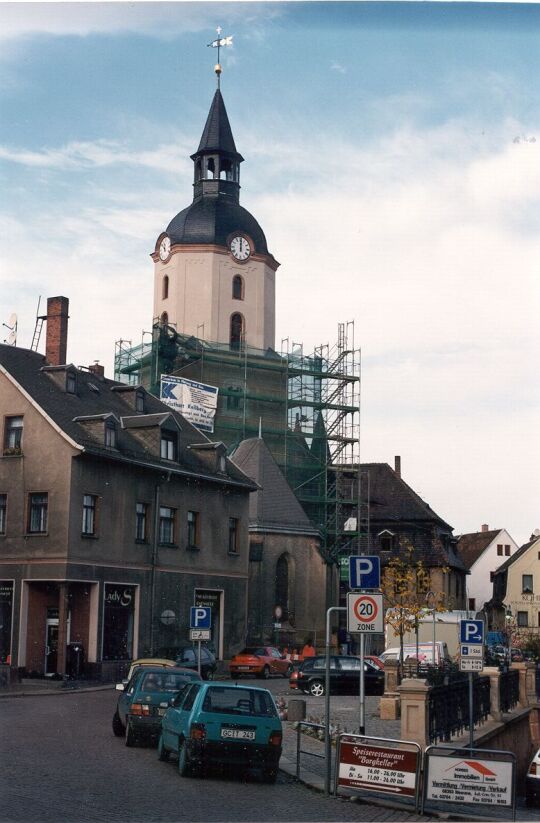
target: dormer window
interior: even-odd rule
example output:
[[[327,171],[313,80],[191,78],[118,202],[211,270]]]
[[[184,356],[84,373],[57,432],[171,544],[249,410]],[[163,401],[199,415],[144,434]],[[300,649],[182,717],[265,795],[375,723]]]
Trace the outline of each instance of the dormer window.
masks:
[[[66,392],[72,394],[76,394],[77,385],[76,374],[69,370],[66,374]]]
[[[389,552],[393,550],[392,549],[394,544],[394,534],[388,530],[384,530],[378,535],[379,539],[380,550]]]
[[[161,444],[160,455],[162,459],[174,461],[177,459],[177,436],[175,432],[165,429],[161,431]]]
[[[116,448],[117,442],[117,430],[115,422],[110,419],[105,422],[105,446],[111,448]]]
[[[140,413],[144,413],[145,409],[145,404],[144,391],[138,390],[135,395],[135,405],[136,411]]]

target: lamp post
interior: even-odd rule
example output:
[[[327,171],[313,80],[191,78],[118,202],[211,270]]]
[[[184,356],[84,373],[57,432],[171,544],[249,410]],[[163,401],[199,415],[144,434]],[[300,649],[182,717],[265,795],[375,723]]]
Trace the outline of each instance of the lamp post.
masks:
[[[436,606],[435,602],[436,596],[433,591],[429,591],[426,595],[426,601],[428,608],[431,608],[432,612],[433,623],[432,646],[432,665],[435,666],[436,662],[436,624],[435,620]],[[431,598],[433,601],[433,605],[430,607],[429,606],[429,602]]]
[[[512,634],[511,625],[513,616],[510,607],[507,607],[505,615],[506,620],[507,634],[508,658],[508,668],[510,668],[512,660],[511,658],[512,644]]]

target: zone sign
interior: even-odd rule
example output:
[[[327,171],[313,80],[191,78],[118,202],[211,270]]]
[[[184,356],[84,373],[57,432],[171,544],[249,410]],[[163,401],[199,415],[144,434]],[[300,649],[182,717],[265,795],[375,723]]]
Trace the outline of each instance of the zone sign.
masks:
[[[350,633],[384,633],[383,597],[383,594],[352,593],[348,593],[347,598],[347,631]]]

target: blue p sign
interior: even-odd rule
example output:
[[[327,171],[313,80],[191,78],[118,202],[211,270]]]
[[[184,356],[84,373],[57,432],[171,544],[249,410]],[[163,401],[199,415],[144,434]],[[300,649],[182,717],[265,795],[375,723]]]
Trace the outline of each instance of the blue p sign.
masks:
[[[378,589],[380,586],[380,558],[377,556],[349,556],[349,584],[351,589]]]
[[[463,644],[478,645],[483,644],[484,638],[484,621],[480,620],[460,620],[460,642]]]
[[[190,629],[207,629],[211,628],[211,607],[203,607],[195,606],[190,608]]]

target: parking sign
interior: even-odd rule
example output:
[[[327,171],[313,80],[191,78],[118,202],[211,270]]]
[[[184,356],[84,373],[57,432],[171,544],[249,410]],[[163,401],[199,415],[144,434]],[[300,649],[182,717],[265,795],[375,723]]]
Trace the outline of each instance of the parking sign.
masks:
[[[480,620],[471,620],[465,619],[460,621],[460,640],[461,644],[475,645],[484,643],[484,621]]]
[[[211,629],[211,607],[193,606],[190,610],[190,629]]]
[[[349,556],[349,584],[351,589],[378,589],[380,586],[380,558],[377,556]]]

